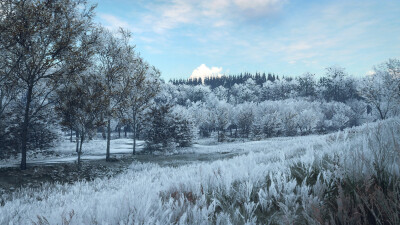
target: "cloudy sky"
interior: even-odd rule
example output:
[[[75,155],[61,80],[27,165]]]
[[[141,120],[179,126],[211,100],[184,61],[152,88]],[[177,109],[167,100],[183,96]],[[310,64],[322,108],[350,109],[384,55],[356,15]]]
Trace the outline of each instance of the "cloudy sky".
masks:
[[[349,74],[357,76],[365,75],[373,66],[390,58],[400,58],[400,0],[338,0],[334,1],[316,0],[151,0],[97,0],[97,21],[110,29],[127,28],[133,33],[133,42],[140,53],[148,62],[161,70],[163,79],[178,78],[187,78],[193,73],[210,73],[235,74],[243,72],[270,72],[281,75],[297,76],[305,72],[311,72],[322,76],[326,67],[334,65],[344,67]]]

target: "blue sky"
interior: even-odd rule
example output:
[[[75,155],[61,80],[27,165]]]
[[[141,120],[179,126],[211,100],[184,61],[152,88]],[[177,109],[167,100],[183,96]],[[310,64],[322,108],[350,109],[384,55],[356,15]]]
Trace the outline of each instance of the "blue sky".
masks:
[[[365,75],[373,66],[391,58],[400,58],[400,0],[349,0],[345,1],[303,0],[208,0],[201,1],[191,0],[109,0],[91,1],[98,4],[96,21],[111,29],[123,27],[133,32],[133,42],[140,53],[150,64],[156,66],[162,73],[162,78],[168,80],[172,78],[188,78],[194,71],[207,73],[236,74],[243,72],[268,72],[288,76],[297,76],[308,71],[322,76],[326,67],[334,65],[344,67],[349,74],[356,76]]]

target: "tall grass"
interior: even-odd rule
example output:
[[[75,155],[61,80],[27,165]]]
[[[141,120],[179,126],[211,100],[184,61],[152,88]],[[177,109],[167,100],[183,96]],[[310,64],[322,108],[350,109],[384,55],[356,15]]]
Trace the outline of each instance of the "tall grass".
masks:
[[[266,146],[266,151],[256,152],[226,160],[175,167],[162,167],[152,164],[133,164],[128,172],[117,177],[106,179],[98,179],[91,182],[80,182],[70,185],[46,185],[40,190],[23,189],[14,194],[13,200],[0,207],[0,224],[176,224],[370,224],[400,224],[400,204],[399,155],[400,128],[399,119],[391,119],[328,135],[307,137],[287,141],[286,147],[272,150]]]

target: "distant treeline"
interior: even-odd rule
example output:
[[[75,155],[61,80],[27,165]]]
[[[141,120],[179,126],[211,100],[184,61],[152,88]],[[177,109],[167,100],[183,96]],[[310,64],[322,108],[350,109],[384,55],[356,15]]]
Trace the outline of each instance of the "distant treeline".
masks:
[[[213,77],[206,77],[204,80],[204,85],[210,86],[211,90],[217,87],[222,86],[226,88],[230,88],[236,84],[242,84],[246,82],[250,78],[254,80],[257,85],[261,85],[267,81],[273,82],[280,79],[278,75],[268,73],[268,76],[264,73],[257,73],[253,74],[249,73],[242,73],[238,75],[224,75],[220,77],[215,76]],[[189,85],[194,86],[202,84],[202,78],[195,78],[193,79],[171,79],[170,82],[175,85]],[[291,79],[290,77],[286,79]]]

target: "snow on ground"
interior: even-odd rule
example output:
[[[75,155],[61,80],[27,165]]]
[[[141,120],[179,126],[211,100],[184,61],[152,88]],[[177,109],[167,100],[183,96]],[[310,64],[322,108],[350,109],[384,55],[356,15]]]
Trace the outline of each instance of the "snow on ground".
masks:
[[[32,151],[28,151],[27,160],[28,164],[51,164],[58,163],[73,162],[77,160],[76,143],[68,140],[62,140],[53,148],[48,151],[40,151],[36,152]],[[82,160],[96,160],[105,158],[106,148],[106,140],[100,139],[96,139],[88,142],[84,142],[83,147],[83,151]],[[110,151],[112,155],[121,154],[132,154],[133,139],[122,138],[118,139],[111,140],[111,144]],[[20,160],[20,154],[17,156],[19,157],[0,160],[0,167],[12,167],[19,166]],[[144,142],[140,140],[136,142],[136,151],[138,152],[142,151]],[[52,154],[48,154],[49,151]]]
[[[265,140],[255,141],[234,142],[228,143],[222,143],[224,144],[218,143],[213,145],[205,144],[200,140],[198,144],[195,144],[191,147],[182,149],[177,152],[184,153],[196,153],[200,154],[221,153],[233,152],[244,153],[252,152],[257,151],[266,151],[270,150],[281,149],[288,145],[299,142],[299,141],[303,142],[307,142],[308,139],[314,139],[319,135],[311,135],[309,136],[287,137],[282,137],[270,138]]]
[[[197,143],[190,147],[179,149],[170,152],[154,153],[157,155],[170,155],[183,154],[187,155],[192,154],[228,154],[235,155],[244,154],[253,151],[266,151],[276,149],[280,149],[287,145],[292,141],[300,140],[300,139],[304,140],[315,137],[315,135],[304,137],[280,137],[259,141],[236,142],[228,143],[220,143],[205,139],[196,140]],[[63,140],[55,147],[49,150],[53,153],[51,154],[45,154],[42,152],[35,153],[29,150],[27,160],[28,164],[32,164],[39,165],[71,162],[75,162],[77,160],[76,147],[76,143],[68,140]],[[97,160],[105,158],[106,146],[106,140],[100,139],[96,139],[83,143],[83,151],[82,160]],[[125,138],[111,140],[111,149],[110,151],[112,156],[124,154],[132,154],[132,150],[133,140]],[[0,160],[0,167],[18,167],[20,162],[20,156],[18,157],[4,160]],[[139,154],[143,149],[144,141],[140,140],[137,140],[136,145],[137,146],[136,150]]]
[[[82,151],[84,155],[101,155],[105,154],[106,148],[106,140],[102,139],[96,139],[88,142],[84,142]],[[120,139],[115,139],[111,140],[111,153],[118,154],[128,154],[132,153],[132,149],[133,139],[122,138]],[[52,149],[55,153],[64,154],[75,154],[76,148],[76,143],[68,141],[62,141],[58,146]],[[136,142],[138,152],[141,151],[144,141],[140,140]]]
[[[176,167],[162,167],[156,164],[135,162],[126,173],[107,179],[99,179],[89,182],[77,182],[73,184],[57,185],[46,184],[39,190],[24,189],[14,194],[13,200],[0,207],[0,224],[64,224],[182,224],[250,224],[271,222],[281,224],[319,224],[315,217],[316,210],[325,205],[324,201],[328,200],[325,195],[344,175],[359,179],[375,174],[373,163],[377,161],[379,146],[374,138],[378,138],[387,144],[389,152],[396,145],[400,135],[399,120],[396,119],[322,136],[313,136],[268,140],[256,142],[223,144],[218,146],[193,146],[200,152],[213,151],[206,148],[213,148],[223,151],[242,149],[249,152],[233,158],[208,162],[199,162]],[[385,156],[385,170],[399,177],[399,168],[398,157],[390,157]]]
[[[306,138],[306,142],[301,142],[302,138],[293,138],[286,140],[281,144],[267,141],[254,142],[249,145],[248,150],[255,149],[260,152],[241,156],[228,160],[222,160],[211,163],[203,162],[177,167],[163,167],[153,164],[133,164],[130,171],[114,178],[89,182],[79,182],[73,185],[58,185],[46,188],[39,192],[33,193],[27,198],[23,197],[16,201],[8,202],[0,210],[0,224],[9,222],[20,223],[35,221],[42,217],[51,223],[59,223],[73,212],[71,224],[125,224],[123,223],[168,224],[175,220],[187,206],[206,222],[215,205],[206,206],[206,197],[199,193],[211,193],[213,189],[230,190],[234,181],[246,179],[260,180],[267,175],[269,170],[278,171],[283,167],[282,163],[286,156],[297,154],[296,150],[307,148],[312,151],[314,145],[322,145],[326,142],[320,137],[315,136]],[[179,190],[178,196],[173,197],[178,199],[183,198],[182,193],[191,193],[196,194],[196,202],[201,205],[197,207],[175,202],[169,196]],[[210,147],[226,150],[236,145],[233,143]],[[307,152],[304,156],[308,157],[313,152]],[[241,147],[245,147],[245,143],[240,143]]]

